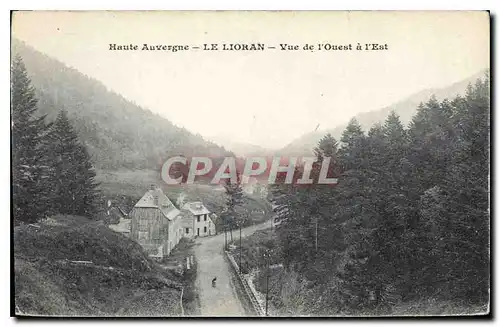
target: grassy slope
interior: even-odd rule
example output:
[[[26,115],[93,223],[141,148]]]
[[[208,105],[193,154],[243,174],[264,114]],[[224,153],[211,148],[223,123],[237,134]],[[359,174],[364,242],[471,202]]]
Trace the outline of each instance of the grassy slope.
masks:
[[[183,277],[183,303],[185,315],[189,316],[196,315],[194,316],[200,315],[200,307],[199,296],[195,284],[197,272],[197,265],[193,247],[195,246],[195,241],[190,239],[182,239],[167,258],[163,260],[162,264],[169,266],[174,266],[180,263],[185,263],[187,257],[192,256],[194,261],[189,270],[186,270]]]
[[[60,216],[53,219],[40,223],[40,227],[24,226],[16,227],[14,231],[15,283],[15,293],[16,305],[23,315],[69,315],[86,316],[90,315],[111,316],[119,314],[146,315],[180,315],[180,295],[181,279],[168,273],[146,257],[139,245],[127,238],[110,230],[101,222],[93,222],[81,217]],[[149,306],[148,303],[156,303],[160,301],[163,305]],[[88,264],[74,261],[92,261]]]

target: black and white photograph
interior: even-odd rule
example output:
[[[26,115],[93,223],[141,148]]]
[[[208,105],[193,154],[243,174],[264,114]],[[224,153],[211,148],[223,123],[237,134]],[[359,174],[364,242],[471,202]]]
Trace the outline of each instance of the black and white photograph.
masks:
[[[481,317],[491,315],[491,205],[490,12],[480,11],[18,11],[11,12],[10,67],[11,316],[18,318],[270,318]]]

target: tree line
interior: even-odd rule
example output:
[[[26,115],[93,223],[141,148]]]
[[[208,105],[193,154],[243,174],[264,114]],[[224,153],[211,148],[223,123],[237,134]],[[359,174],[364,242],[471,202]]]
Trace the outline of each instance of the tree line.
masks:
[[[15,224],[26,223],[32,223],[55,213],[80,215],[90,217],[97,213],[97,206],[99,198],[93,163],[85,145],[81,143],[64,109],[60,108],[56,120],[50,123],[46,123],[46,116],[39,113],[34,89],[21,57],[16,55],[11,65],[11,102],[12,136],[11,140],[12,162],[12,216]]]
[[[338,141],[329,134],[320,140],[315,150],[318,162],[327,156],[332,158],[337,186],[319,185],[306,188],[295,185],[276,184],[270,187],[270,200],[274,203],[277,224],[275,233],[276,253],[281,259],[288,274],[297,273],[314,295],[309,302],[310,314],[388,314],[396,304],[416,302],[430,298],[465,306],[478,305],[486,308],[489,296],[490,239],[489,224],[489,136],[490,80],[488,75],[468,87],[466,95],[439,102],[433,97],[419,106],[407,129],[401,122],[393,111],[382,124],[374,125],[366,134],[355,119],[351,120]],[[318,169],[312,169],[313,179],[318,177]]]

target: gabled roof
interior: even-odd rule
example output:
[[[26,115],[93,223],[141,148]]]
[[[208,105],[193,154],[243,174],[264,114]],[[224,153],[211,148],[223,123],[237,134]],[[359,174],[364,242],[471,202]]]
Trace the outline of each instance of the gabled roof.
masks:
[[[174,207],[174,208],[167,213],[162,210],[162,211],[166,216],[169,220],[171,220],[176,217],[176,216],[180,214],[180,210],[178,210],[178,209]]]
[[[136,203],[135,207],[140,207],[144,208],[149,207],[153,208],[164,207],[174,207],[173,203],[168,198],[163,192],[160,188],[157,188],[153,190],[148,190],[140,200]],[[158,201],[156,204],[154,199],[156,195],[157,199],[158,197]]]
[[[209,214],[210,212],[203,204],[202,202],[187,202],[183,207],[184,210],[188,210],[189,211],[194,215],[196,215]]]
[[[180,212],[171,201],[163,192],[160,188],[156,188],[147,191],[144,195],[136,204],[133,208],[150,208],[154,210],[160,210],[167,219],[171,220],[178,216]]]

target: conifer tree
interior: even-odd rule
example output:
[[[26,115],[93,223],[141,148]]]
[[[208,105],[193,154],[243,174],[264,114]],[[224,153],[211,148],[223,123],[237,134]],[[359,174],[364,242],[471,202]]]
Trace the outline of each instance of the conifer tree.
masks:
[[[478,80],[476,84],[468,90],[464,100],[465,111],[459,110],[461,116],[457,138],[460,142],[454,144],[449,167],[441,187],[440,199],[445,202],[445,210],[442,220],[436,221],[434,225],[444,234],[448,251],[443,251],[442,256],[446,263],[447,275],[454,277],[446,279],[445,285],[449,286],[450,295],[468,299],[477,303],[484,303],[488,300],[489,276],[489,237],[490,233],[489,190],[489,159],[490,155],[489,146],[490,88],[488,75],[484,80]]]
[[[46,195],[48,191],[45,182],[47,178],[47,171],[44,158],[46,152],[43,145],[47,129],[44,120],[45,116],[37,117],[37,101],[35,93],[23,62],[20,56],[15,56],[11,68],[11,103],[12,125],[12,169],[13,217],[16,224],[20,222],[35,222],[48,213],[47,199]]]
[[[341,166],[343,171],[346,171],[352,168],[359,166],[361,163],[362,152],[363,150],[362,143],[364,142],[365,136],[360,124],[354,117],[349,122],[341,137],[341,146],[339,150],[339,158]]]
[[[243,191],[240,182],[240,176],[237,172],[237,182],[233,184],[229,178],[224,185],[226,192],[226,203],[225,222],[226,228],[230,229],[231,242],[233,238],[232,233],[233,229],[237,228],[240,224],[244,224],[246,218],[239,209],[241,209],[244,201],[243,198]]]
[[[383,129],[386,139],[392,147],[399,149],[405,147],[407,142],[407,134],[402,123],[401,122],[399,116],[392,110],[390,114],[387,118],[384,124]],[[398,153],[399,156],[402,157],[406,154],[404,153]]]
[[[314,153],[318,160],[319,161],[320,161],[325,157],[335,157],[337,153],[338,143],[333,136],[329,133],[327,133],[323,138],[319,140],[318,145],[314,150]]]
[[[489,77],[469,87],[465,96],[439,102],[434,96],[420,105],[407,130],[393,111],[383,124],[373,126],[366,137],[355,119],[349,123],[342,136],[337,159],[343,164],[338,185],[332,189],[317,187],[306,189],[290,185],[274,185],[270,188],[272,201],[280,223],[276,229],[285,267],[298,273],[312,288],[312,301],[327,314],[343,313],[360,314],[390,314],[393,306],[400,304],[421,303],[429,299],[461,306],[481,305],[487,311],[489,291],[489,154]],[[323,157],[333,143],[331,137],[324,137],[314,150],[319,158]],[[311,226],[316,217],[320,227],[315,235]],[[316,251],[314,236],[319,236],[320,245]]]
[[[52,159],[51,176],[51,181],[53,185],[53,192],[54,196],[53,201],[55,211],[60,213],[80,215],[91,217],[97,212],[97,201],[99,195],[97,189],[98,184],[94,180],[96,174],[90,157],[85,146],[81,144],[76,133],[67,116],[66,111],[61,110],[51,128],[48,138],[50,141],[50,155]]]
[[[386,195],[382,192],[386,173],[386,160],[387,144],[383,128],[379,125],[373,127],[366,138],[358,123],[353,119],[344,132],[341,153],[346,169],[339,179],[337,203],[338,209],[335,215],[335,223],[343,223],[342,235],[346,242],[342,263],[336,273],[344,293],[341,297],[347,311],[357,307],[369,308],[372,294],[379,293],[385,281],[383,277],[381,257],[379,252],[380,248],[376,232],[378,227],[383,219],[383,212]]]
[[[338,195],[336,185],[320,184],[315,183],[303,191],[308,200],[303,204],[309,207],[309,229],[312,230],[314,237],[310,243],[314,248],[311,245],[311,257],[317,260],[330,261],[334,259],[340,246],[337,239],[332,239],[331,234],[338,232],[338,229],[332,225],[332,221],[336,208],[336,198]],[[327,177],[332,178],[338,178],[341,172],[338,160],[338,141],[329,133],[319,140],[317,147],[314,150],[316,157],[318,163],[312,171],[311,178],[315,182],[319,180],[320,169],[326,157],[330,157]]]

